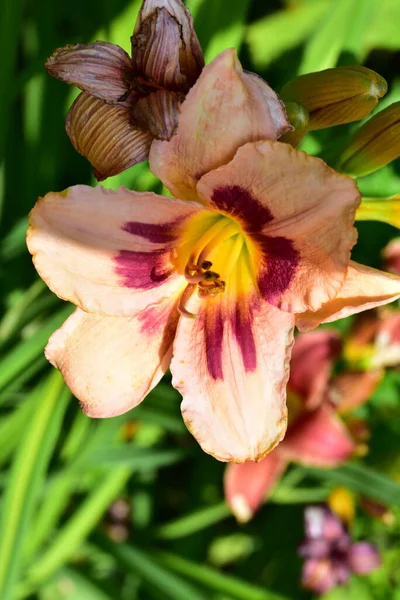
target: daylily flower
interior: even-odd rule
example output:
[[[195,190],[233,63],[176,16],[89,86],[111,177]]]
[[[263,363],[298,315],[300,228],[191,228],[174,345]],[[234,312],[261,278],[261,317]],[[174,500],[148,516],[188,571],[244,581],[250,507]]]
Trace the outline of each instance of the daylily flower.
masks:
[[[243,72],[233,50],[227,50],[206,67],[181,106],[177,133],[169,142],[153,141],[149,166],[175,197],[76,186],[61,194],[51,193],[39,201],[31,214],[28,242],[37,270],[55,294],[76,304],[78,309],[52,337],[45,354],[58,367],[88,416],[105,417],[120,414],[140,403],[171,364],[174,385],[183,395],[182,411],[186,423],[205,451],[224,461],[260,460],[283,438],[286,427],[285,393],[295,321],[303,328],[391,301],[400,296],[400,278],[349,262],[350,251],[356,238],[353,222],[360,195],[353,180],[328,168],[323,161],[273,140],[289,128],[281,102],[262,80]]]
[[[239,522],[245,522],[249,520],[267,497],[281,477],[291,461],[309,466],[324,467],[334,467],[346,461],[356,449],[356,442],[343,422],[336,413],[341,401],[347,402],[348,397],[353,395],[346,393],[346,388],[340,392],[331,386],[330,380],[332,367],[341,350],[341,342],[339,334],[335,331],[321,330],[297,336],[293,349],[288,390],[289,424],[287,433],[283,441],[259,463],[231,464],[227,467],[224,478],[225,498]],[[331,402],[333,394],[335,403]]]
[[[366,542],[357,542],[353,543],[347,530],[342,521],[327,506],[310,506],[305,509],[304,514],[306,537],[299,547],[298,554],[305,559],[302,575],[302,586],[319,594],[324,594],[338,585],[343,585],[347,583],[352,573],[360,575],[366,575],[379,567],[381,562],[378,550],[374,544]]]
[[[153,139],[170,139],[176,129],[179,107],[185,96],[197,79],[204,65],[202,51],[193,27],[192,17],[181,0],[144,0],[136,24],[132,38],[132,58],[120,47],[110,43],[98,41],[94,43],[70,45],[55,51],[46,62],[46,67],[52,76],[76,86],[82,90],[68,113],[66,124],[67,133],[76,150],[87,158],[93,166],[96,179],[102,180],[146,159]]]
[[[395,367],[400,364],[400,311],[390,309],[386,306],[385,308],[362,315],[355,322],[349,333],[344,349],[344,355],[347,360],[355,364],[359,364],[365,369],[375,369],[380,368]],[[358,394],[354,391],[353,396]]]
[[[397,275],[400,275],[400,238],[396,237],[387,244],[387,246],[383,249],[382,254],[385,267],[388,271]]]

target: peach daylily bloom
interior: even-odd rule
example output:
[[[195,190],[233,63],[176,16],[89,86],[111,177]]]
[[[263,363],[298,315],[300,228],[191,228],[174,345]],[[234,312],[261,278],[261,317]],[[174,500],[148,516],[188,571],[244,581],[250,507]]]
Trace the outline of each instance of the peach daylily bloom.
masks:
[[[318,321],[344,310],[358,312],[367,302],[387,302],[400,295],[400,279],[349,265],[350,251],[356,239],[353,223],[360,196],[354,181],[333,171],[322,161],[274,140],[289,127],[279,99],[261,79],[243,72],[233,50],[227,50],[206,67],[182,104],[177,133],[170,141],[153,141],[150,157],[151,169],[171,191],[174,198],[147,193],[76,186],[61,194],[50,193],[38,202],[31,215],[28,244],[39,274],[59,297],[72,301],[79,308],[51,338],[45,354],[61,372],[86,414],[99,418],[120,414],[137,405],[155,386],[170,364],[174,385],[183,396],[182,413],[188,427],[205,451],[224,461],[260,460],[279,443],[286,431],[285,394],[296,314],[309,323],[309,313]],[[348,298],[349,289],[357,296]]]

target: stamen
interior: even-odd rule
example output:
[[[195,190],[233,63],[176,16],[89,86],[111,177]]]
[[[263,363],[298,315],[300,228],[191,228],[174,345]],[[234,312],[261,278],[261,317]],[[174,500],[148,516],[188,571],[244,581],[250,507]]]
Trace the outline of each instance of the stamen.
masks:
[[[229,238],[233,234],[233,230],[236,234],[238,232],[238,228],[236,224],[225,219],[219,219],[204,233],[198,241],[192,253],[191,258],[193,264],[200,265],[204,262],[209,262],[208,257],[208,253],[203,252],[207,246],[211,244],[210,250],[215,247],[214,240],[218,240],[219,243],[221,233],[224,238],[227,230]]]
[[[208,242],[203,248],[198,258],[198,263],[202,263],[211,253],[214,249],[233,236],[238,234],[238,226],[234,223],[228,222],[223,229]],[[201,241],[203,242],[203,238]]]
[[[178,312],[184,317],[193,319],[197,317],[197,315],[189,311],[185,308],[185,304],[188,302],[196,288],[196,285],[192,284],[186,285],[186,287],[180,299],[178,306]]]

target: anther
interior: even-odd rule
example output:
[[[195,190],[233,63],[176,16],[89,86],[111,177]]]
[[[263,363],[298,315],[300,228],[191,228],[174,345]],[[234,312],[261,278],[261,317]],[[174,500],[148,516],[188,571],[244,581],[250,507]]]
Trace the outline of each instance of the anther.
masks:
[[[209,270],[212,266],[212,262],[207,260],[204,260],[201,264],[201,268],[205,270]]]

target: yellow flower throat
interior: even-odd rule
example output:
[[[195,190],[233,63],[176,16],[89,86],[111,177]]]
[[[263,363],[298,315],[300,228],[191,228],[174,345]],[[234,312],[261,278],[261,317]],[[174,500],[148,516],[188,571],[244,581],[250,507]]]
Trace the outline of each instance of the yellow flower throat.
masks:
[[[229,298],[235,298],[240,294],[247,293],[256,286],[256,267],[259,254],[254,243],[244,231],[240,223],[232,218],[220,213],[203,212],[194,216],[187,222],[181,235],[181,242],[176,254],[175,261],[177,270],[185,276],[188,284],[182,296],[179,308],[181,314],[192,317],[196,316],[185,309],[185,304],[196,289],[199,297],[203,299],[211,299],[225,292]]]

